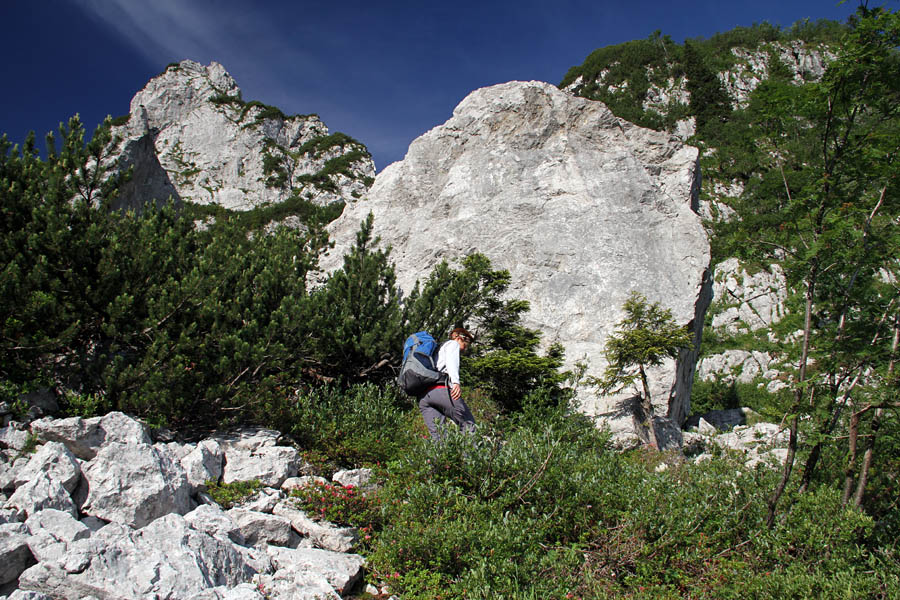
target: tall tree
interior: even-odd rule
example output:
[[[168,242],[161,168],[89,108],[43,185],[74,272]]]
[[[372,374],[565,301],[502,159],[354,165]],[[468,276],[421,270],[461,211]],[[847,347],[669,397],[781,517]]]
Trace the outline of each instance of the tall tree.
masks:
[[[896,228],[898,190],[896,181],[898,144],[900,140],[900,67],[896,49],[900,41],[900,18],[889,10],[860,8],[840,45],[840,55],[829,65],[822,82],[798,86],[776,79],[764,83],[753,97],[749,109],[757,125],[758,139],[768,163],[762,177],[750,185],[739,206],[751,247],[763,259],[780,261],[791,285],[802,291],[804,316],[791,411],[788,454],[781,480],[769,499],[769,523],[774,523],[777,506],[789,482],[798,451],[800,421],[807,414],[816,426],[806,434],[810,452],[804,471],[801,490],[810,484],[823,444],[828,443],[845,407],[854,397],[853,387],[865,381],[865,373],[886,358],[887,325],[897,302],[884,290],[883,278],[897,259]]]

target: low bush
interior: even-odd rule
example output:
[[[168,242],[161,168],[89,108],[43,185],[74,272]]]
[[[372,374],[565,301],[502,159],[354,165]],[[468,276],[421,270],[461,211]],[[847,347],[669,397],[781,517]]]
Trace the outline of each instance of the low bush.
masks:
[[[381,528],[381,513],[377,493],[361,491],[357,487],[326,483],[314,482],[306,486],[292,491],[290,495],[294,505],[308,514],[311,518],[325,521],[342,526],[348,526],[371,530]]]
[[[778,474],[767,468],[747,469],[725,457],[697,465],[684,463],[656,473],[660,455],[649,463],[645,452],[614,453],[587,419],[535,403],[518,415],[482,425],[476,435],[463,435],[449,428],[444,444],[417,441],[405,456],[390,463],[382,500],[384,526],[367,557],[373,574],[406,598],[681,598],[872,597],[889,598],[898,591],[898,557],[867,545],[874,521],[857,509],[841,509],[835,491],[825,487],[797,496],[773,529],[766,528],[766,497]]]
[[[223,483],[210,480],[206,480],[205,484],[207,488],[207,492],[212,499],[224,509],[232,508],[236,504],[243,502],[253,496],[262,486],[259,480],[239,481],[228,483]]]
[[[406,454],[414,444],[417,412],[412,412],[413,401],[404,396],[394,386],[378,386],[371,384],[361,384],[344,389],[336,385],[315,387],[299,394],[286,410],[282,422],[290,424],[288,432],[304,450],[306,458],[323,470],[360,466],[379,466]]]

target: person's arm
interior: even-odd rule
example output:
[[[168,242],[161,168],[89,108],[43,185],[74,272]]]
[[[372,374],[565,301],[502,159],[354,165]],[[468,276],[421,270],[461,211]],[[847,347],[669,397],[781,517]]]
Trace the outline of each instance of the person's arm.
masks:
[[[443,354],[445,371],[448,375],[450,382],[450,393],[451,399],[456,400],[460,398],[461,392],[459,371],[460,353],[460,348],[454,339],[444,345],[441,350]]]

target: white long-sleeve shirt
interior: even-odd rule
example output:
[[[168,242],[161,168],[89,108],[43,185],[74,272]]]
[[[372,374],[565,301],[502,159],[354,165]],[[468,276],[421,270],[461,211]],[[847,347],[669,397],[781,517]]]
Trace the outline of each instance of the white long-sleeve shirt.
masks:
[[[439,350],[437,364],[438,370],[448,374],[451,384],[460,384],[459,372],[460,356],[460,345],[454,340],[449,340],[442,345]]]

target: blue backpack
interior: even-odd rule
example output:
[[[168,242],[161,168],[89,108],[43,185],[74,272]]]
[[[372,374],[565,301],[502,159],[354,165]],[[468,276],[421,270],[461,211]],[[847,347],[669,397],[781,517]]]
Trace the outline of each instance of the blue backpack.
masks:
[[[435,385],[445,382],[446,374],[438,371],[436,364],[439,346],[436,340],[424,330],[410,335],[404,343],[403,356],[403,361],[397,381],[401,390],[410,395],[418,395]]]

